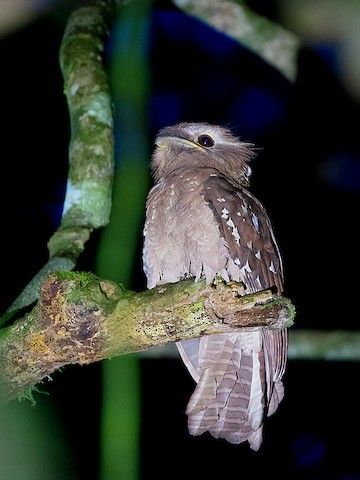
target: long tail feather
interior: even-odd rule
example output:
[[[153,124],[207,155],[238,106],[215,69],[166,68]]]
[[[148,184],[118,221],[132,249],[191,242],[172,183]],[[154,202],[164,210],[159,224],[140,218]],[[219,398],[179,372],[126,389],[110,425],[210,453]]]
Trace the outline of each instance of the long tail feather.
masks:
[[[207,336],[200,338],[198,366],[199,381],[186,409],[189,432],[193,435],[200,435],[208,430],[216,438],[223,438],[232,443],[240,443],[248,441],[252,449],[256,450],[260,447],[262,440],[263,421],[266,413],[269,415],[275,411],[283,396],[283,386],[280,378],[284,372],[284,359],[283,350],[286,345],[286,336],[279,332],[259,330],[253,330],[245,333]]]

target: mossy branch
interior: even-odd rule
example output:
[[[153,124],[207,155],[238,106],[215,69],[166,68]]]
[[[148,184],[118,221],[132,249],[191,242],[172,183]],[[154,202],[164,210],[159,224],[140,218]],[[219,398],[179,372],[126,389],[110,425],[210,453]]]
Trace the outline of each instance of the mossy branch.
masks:
[[[64,81],[64,90],[69,110],[71,133],[69,149],[69,170],[62,217],[60,226],[48,242],[49,260],[18,296],[0,320],[0,324],[4,324],[21,309],[29,306],[37,300],[41,283],[49,273],[61,270],[71,270],[75,267],[78,257],[83,251],[92,231],[107,224],[110,216],[114,167],[114,145],[112,101],[106,73],[103,64],[103,55],[104,45],[110,31],[117,9],[124,2],[112,0],[92,0],[72,13],[67,23],[60,50],[60,64]]]
[[[43,284],[37,307],[13,325],[3,330],[0,337],[1,393],[2,400],[10,400],[42,381],[60,367],[70,364],[87,364],[107,358],[144,350],[157,345],[162,345],[207,334],[226,333],[262,326],[279,329],[291,326],[294,315],[294,309],[290,301],[284,297],[276,298],[270,290],[244,296],[244,290],[241,284],[219,282],[213,286],[191,280],[166,285],[140,293],[125,291],[117,284],[88,273],[64,272],[50,275]]]
[[[111,205],[111,196],[114,167],[113,153],[114,149],[112,104],[107,75],[103,66],[103,57],[104,41],[108,36],[116,10],[116,2],[108,0],[104,1],[91,2],[74,11],[67,23],[60,50],[60,64],[64,80],[64,90],[68,105],[70,117],[71,136],[69,148],[69,167],[67,188],[61,224],[61,228],[49,242],[50,256],[64,253],[73,242],[69,241],[68,229],[81,228],[95,229],[106,225],[109,220]],[[64,240],[60,242],[59,237],[64,231]]]

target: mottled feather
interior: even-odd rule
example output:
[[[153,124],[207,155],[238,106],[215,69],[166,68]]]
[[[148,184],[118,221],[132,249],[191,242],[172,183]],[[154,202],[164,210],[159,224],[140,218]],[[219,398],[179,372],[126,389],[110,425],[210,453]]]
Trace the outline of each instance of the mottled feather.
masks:
[[[254,155],[252,146],[240,141],[229,130],[209,124],[183,123],[161,130],[156,140],[157,146],[152,157],[152,169],[156,183],[149,194],[147,202],[143,259],[149,288],[165,283],[176,282],[184,278],[193,277],[197,280],[203,275],[209,284],[218,276],[228,280],[244,282],[247,294],[269,288],[276,288],[280,294],[283,288],[283,275],[281,258],[266,211],[258,200],[246,189],[251,171],[248,163]],[[197,384],[186,409],[190,434],[198,435],[208,431],[216,438],[224,438],[233,444],[248,441],[252,449],[257,450],[261,445],[264,416],[274,413],[284,394],[282,380],[287,360],[287,333],[260,328],[239,333],[207,336],[177,343],[180,355]]]

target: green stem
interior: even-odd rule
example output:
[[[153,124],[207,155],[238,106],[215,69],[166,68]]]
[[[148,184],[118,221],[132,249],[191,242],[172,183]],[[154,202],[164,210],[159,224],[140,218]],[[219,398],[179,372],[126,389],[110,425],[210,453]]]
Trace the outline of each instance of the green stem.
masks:
[[[146,109],[148,82],[147,47],[147,29],[149,9],[149,1],[132,1],[120,11],[113,30],[112,43],[112,54],[109,72],[117,123],[117,132],[118,145],[116,162],[117,166],[113,191],[113,204],[110,224],[102,231],[96,260],[96,272],[103,277],[122,283],[127,288],[131,288],[142,227],[146,196],[149,189],[149,156]],[[139,466],[140,398],[140,363],[137,355],[128,355],[103,363],[103,392],[101,416],[101,429],[100,476],[101,480],[110,480],[114,478],[125,478],[129,480],[137,480]]]

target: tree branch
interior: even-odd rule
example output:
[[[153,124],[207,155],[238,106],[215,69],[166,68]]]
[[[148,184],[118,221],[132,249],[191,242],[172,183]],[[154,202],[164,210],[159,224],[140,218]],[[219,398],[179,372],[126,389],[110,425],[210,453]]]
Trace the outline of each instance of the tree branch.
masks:
[[[105,41],[108,37],[117,8],[124,2],[120,0],[92,0],[72,13],[67,23],[60,50],[60,64],[64,80],[64,89],[69,109],[71,133],[69,152],[69,170],[61,224],[48,242],[49,260],[24,289],[0,319],[0,325],[4,324],[21,309],[29,306],[37,300],[41,284],[49,273],[73,269],[92,231],[107,224],[110,216],[114,167],[113,113],[110,91],[102,57]]]
[[[277,297],[269,290],[245,296],[242,284],[218,282],[216,286],[207,286],[204,281],[196,282],[189,280],[163,286],[140,293],[125,291],[118,285],[110,281],[100,279],[92,274],[64,272],[50,275],[43,284],[37,306],[27,315],[5,330],[0,338],[1,398],[7,400],[20,395],[47,377],[60,367],[70,364],[86,364],[112,357],[147,349],[151,347],[209,334],[234,332],[242,328],[265,326],[278,329],[291,326],[294,316],[294,307],[286,297]]]
[[[243,0],[172,0],[178,8],[195,17],[242,44],[282,73],[290,82],[294,82],[297,74],[297,57],[301,44],[299,38],[294,34],[268,19],[257,14],[247,7]]]
[[[289,337],[289,341],[288,358],[296,360],[309,360],[316,361],[320,360],[331,361],[360,361],[360,332],[356,331],[334,330],[330,331],[322,330],[297,330],[291,329]]]

